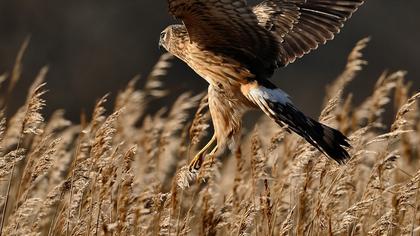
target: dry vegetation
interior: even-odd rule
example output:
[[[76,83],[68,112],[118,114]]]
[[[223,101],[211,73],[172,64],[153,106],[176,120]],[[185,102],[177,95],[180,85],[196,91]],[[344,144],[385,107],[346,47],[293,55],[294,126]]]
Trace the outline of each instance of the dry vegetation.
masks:
[[[26,102],[10,120],[0,114],[0,197],[1,227],[3,235],[420,235],[420,115],[418,103],[420,93],[410,94],[410,84],[404,80],[405,72],[384,73],[375,85],[372,95],[359,105],[352,104],[352,96],[341,93],[366,63],[360,56],[368,40],[360,41],[350,55],[344,72],[327,88],[325,104],[320,116],[320,120],[345,132],[349,137],[353,147],[350,151],[352,159],[345,165],[340,166],[325,157],[301,139],[265,119],[260,120],[253,131],[244,132],[242,144],[233,154],[227,153],[218,158],[207,158],[200,173],[190,174],[184,166],[207,138],[211,131],[206,99],[203,95],[181,94],[172,107],[163,108],[154,114],[147,114],[147,108],[156,99],[166,96],[167,92],[161,81],[169,65],[167,55],[162,56],[142,89],[138,89],[138,78],[132,80],[117,97],[114,110],[109,116],[105,110],[106,96],[98,101],[90,119],[83,118],[81,124],[73,124],[64,118],[64,111],[58,111],[48,120],[43,119],[42,110],[46,103],[43,98],[47,68],[42,69],[29,91]],[[26,41],[18,55],[15,67],[9,76],[0,76],[5,93],[1,95],[0,105],[7,109],[7,98],[20,76]],[[392,110],[392,102],[395,109],[393,123],[387,127],[382,119],[385,107]]]

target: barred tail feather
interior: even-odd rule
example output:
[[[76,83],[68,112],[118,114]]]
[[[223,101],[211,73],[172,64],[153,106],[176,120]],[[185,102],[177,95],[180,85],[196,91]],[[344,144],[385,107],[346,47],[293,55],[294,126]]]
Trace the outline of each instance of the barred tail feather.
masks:
[[[295,132],[323,153],[336,161],[340,164],[344,164],[347,159],[349,159],[349,155],[345,148],[346,147],[350,147],[348,140],[341,132],[337,130],[322,124],[308,117],[296,108],[290,100],[287,94],[271,85],[269,89],[265,86],[255,85],[244,93],[252,102],[258,106],[273,120],[280,125],[287,125],[289,129]]]

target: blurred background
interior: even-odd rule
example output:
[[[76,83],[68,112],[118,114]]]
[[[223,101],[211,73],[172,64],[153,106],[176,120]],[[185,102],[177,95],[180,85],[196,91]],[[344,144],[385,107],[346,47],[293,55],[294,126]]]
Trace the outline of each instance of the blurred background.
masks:
[[[13,0],[0,0],[0,74],[11,71],[18,51],[25,38],[30,35],[31,39],[23,61],[23,74],[13,94],[13,101],[10,112],[23,103],[28,87],[42,66],[48,65],[50,69],[47,79],[49,91],[46,96],[48,113],[59,108],[64,108],[68,118],[77,121],[82,110],[90,111],[97,98],[109,92],[114,97],[137,73],[146,77],[161,54],[158,48],[159,33],[168,25],[175,22],[167,13],[166,0],[116,0],[88,1],[84,0],[62,1],[51,0],[35,1]],[[336,39],[287,67],[276,72],[272,80],[290,95],[298,106],[309,115],[317,117],[323,98],[326,84],[334,80],[344,67],[348,54],[359,39],[370,35],[372,39],[364,53],[369,64],[351,85],[348,90],[354,93],[356,102],[369,94],[376,80],[384,70],[392,71],[401,69],[409,71],[407,79],[413,81],[413,90],[420,90],[420,71],[417,57],[420,53],[420,13],[420,0],[367,0],[366,4],[356,13]],[[173,60],[173,65],[164,81],[173,96],[177,96],[184,91],[191,90],[197,93],[206,89],[208,85],[185,65],[177,60]],[[248,1],[250,5],[259,1]]]

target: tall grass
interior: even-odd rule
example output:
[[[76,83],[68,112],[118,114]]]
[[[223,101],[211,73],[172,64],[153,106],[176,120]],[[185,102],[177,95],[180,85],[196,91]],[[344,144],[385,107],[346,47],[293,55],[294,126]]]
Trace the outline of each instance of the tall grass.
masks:
[[[382,73],[371,94],[360,104],[353,104],[351,95],[342,92],[365,65],[361,52],[369,40],[365,39],[359,42],[349,56],[345,71],[327,88],[325,103],[319,120],[345,132],[352,144],[351,159],[346,165],[339,166],[294,134],[290,134],[263,117],[252,131],[245,131],[239,148],[220,157],[207,157],[200,172],[192,175],[185,166],[211,133],[206,97],[202,94],[185,93],[179,96],[172,107],[163,107],[153,115],[146,112],[157,98],[165,97],[169,91],[161,80],[170,64],[168,55],[164,55],[147,78],[144,87],[139,88],[138,78],[133,79],[117,96],[114,111],[107,112],[104,107],[107,102],[107,95],[98,101],[91,115],[83,115],[81,124],[73,124],[64,118],[64,111],[58,110],[46,121],[41,111],[48,102],[43,99],[46,88],[44,81],[49,68],[42,68],[30,89],[25,103],[9,120],[0,112],[0,191],[1,230],[3,235],[420,235],[420,115],[418,103],[420,93],[410,94],[410,83],[404,79],[405,72]],[[7,109],[8,98],[21,74],[23,53],[29,43],[25,42],[17,58],[15,67],[10,75],[0,76],[0,85],[7,87],[1,97],[1,108]],[[384,111],[392,102],[395,109],[395,118],[390,126],[383,123]]]

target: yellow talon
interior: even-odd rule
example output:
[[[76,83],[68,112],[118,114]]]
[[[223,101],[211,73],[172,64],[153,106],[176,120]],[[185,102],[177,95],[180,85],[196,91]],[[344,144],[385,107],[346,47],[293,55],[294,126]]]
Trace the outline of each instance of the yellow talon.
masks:
[[[209,154],[209,155],[213,156],[217,151],[218,150],[218,146],[216,145]]]
[[[217,143],[216,145],[208,155],[211,157],[211,165],[213,165],[215,156],[216,151],[217,153],[218,148]]]
[[[198,152],[192,160],[189,165],[189,170],[191,171],[195,170],[199,170],[203,162],[203,158],[208,149],[213,145],[216,140],[216,136],[214,134],[213,136],[209,142]],[[214,154],[215,150],[216,148],[217,150],[217,144],[215,148],[214,147],[210,154]]]

